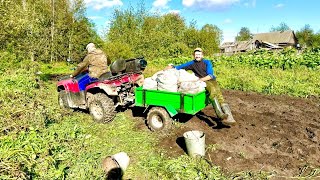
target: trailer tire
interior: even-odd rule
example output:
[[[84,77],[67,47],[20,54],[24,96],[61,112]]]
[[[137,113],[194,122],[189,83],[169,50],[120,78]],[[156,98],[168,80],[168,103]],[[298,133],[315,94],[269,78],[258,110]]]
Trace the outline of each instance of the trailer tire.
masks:
[[[67,100],[67,98],[65,90],[60,90],[62,91],[59,91],[58,97],[58,101],[60,108],[64,109],[69,108]]]
[[[93,117],[94,121],[98,122],[99,123],[107,123],[112,122],[116,114],[115,107],[113,100],[106,95],[102,93],[98,93],[94,95],[93,94],[93,98],[90,98],[89,105],[89,109],[90,113]]]
[[[151,131],[162,131],[170,129],[173,120],[172,119],[164,108],[160,107],[155,107],[151,108],[147,116],[146,123],[148,127]]]

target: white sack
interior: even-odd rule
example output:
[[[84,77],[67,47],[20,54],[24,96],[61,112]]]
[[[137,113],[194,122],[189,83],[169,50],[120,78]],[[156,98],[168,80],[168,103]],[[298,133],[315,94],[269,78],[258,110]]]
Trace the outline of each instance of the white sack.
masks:
[[[157,90],[157,82],[151,78],[150,77],[145,79],[144,80],[143,85],[143,89],[156,90]]]
[[[198,81],[194,82],[181,82],[178,90],[179,92],[187,94],[195,94],[205,90],[206,84],[206,83],[201,81]]]
[[[178,71],[175,69],[170,69],[166,70],[160,71],[153,75],[152,78],[153,79],[158,83],[158,90],[160,90],[172,92],[177,92],[178,88],[178,84],[177,86],[178,80]]]
[[[181,82],[192,81],[190,82],[194,81],[198,81],[199,79],[194,73],[190,73],[183,69],[182,69],[180,70],[179,71],[178,78],[178,82]]]

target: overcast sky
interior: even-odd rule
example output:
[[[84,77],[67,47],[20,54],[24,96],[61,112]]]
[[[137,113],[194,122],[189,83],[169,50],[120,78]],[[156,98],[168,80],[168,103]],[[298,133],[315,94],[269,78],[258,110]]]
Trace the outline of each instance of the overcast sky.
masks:
[[[228,41],[234,41],[234,38],[242,27],[248,27],[252,33],[256,33],[269,32],[272,26],[277,27],[281,22],[285,22],[291,29],[295,31],[299,30],[307,24],[316,32],[320,32],[320,0],[144,0],[145,7],[149,11],[163,13],[178,13],[186,20],[187,25],[192,21],[196,21],[199,28],[200,28],[205,24],[210,24],[217,25],[223,32],[223,42]],[[107,28],[112,17],[112,13],[115,8],[126,9],[131,6],[136,8],[138,3],[143,1],[113,0],[85,0],[87,11],[87,17],[95,23],[97,29],[100,33]]]

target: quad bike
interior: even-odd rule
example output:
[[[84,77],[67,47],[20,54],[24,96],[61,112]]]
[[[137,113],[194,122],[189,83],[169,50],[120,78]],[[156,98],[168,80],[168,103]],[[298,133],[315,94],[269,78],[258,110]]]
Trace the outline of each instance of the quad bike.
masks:
[[[146,68],[147,62],[142,56],[141,58],[137,58],[125,60],[120,60],[113,62],[110,66],[111,72],[105,73],[98,79],[90,78],[87,71],[82,72],[77,76],[73,78],[67,77],[60,79],[57,84],[58,98],[60,107],[65,108],[83,109],[88,110],[96,122],[106,123],[112,121],[116,113],[116,108],[124,108],[134,104],[134,89],[137,87],[142,85],[141,82],[143,79],[142,71]]]

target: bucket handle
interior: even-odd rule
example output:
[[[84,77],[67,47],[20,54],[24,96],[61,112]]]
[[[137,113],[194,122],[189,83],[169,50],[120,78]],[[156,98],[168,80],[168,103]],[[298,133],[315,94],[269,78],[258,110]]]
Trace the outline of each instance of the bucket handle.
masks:
[[[196,136],[197,141],[200,141],[199,137],[197,137],[194,133],[194,131],[191,131],[194,136],[195,138]],[[204,133],[202,131],[202,136],[201,134],[200,138],[203,137]]]

